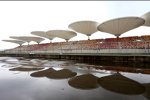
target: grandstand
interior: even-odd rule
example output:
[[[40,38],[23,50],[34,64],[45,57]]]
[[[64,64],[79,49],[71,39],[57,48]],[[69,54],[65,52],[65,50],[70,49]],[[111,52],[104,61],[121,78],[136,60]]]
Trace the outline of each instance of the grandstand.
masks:
[[[146,36],[137,37],[137,36],[130,37],[116,38],[99,39],[91,40],[72,41],[68,42],[49,43],[41,44],[26,45],[22,45],[13,49],[7,50],[6,49],[5,53],[43,53],[60,53],[58,54],[67,53],[150,53],[150,35],[146,35]]]
[[[145,26],[149,26],[150,20],[149,22],[150,14],[150,13],[147,13],[141,17],[125,17],[113,19],[104,22],[100,24],[98,22],[92,21],[79,21],[72,23],[67,27],[73,31],[67,30],[50,30],[46,32],[42,31],[34,31],[30,34],[35,35],[39,37],[31,36],[10,36],[10,38],[15,39],[17,40],[3,40],[5,41],[19,44],[21,46],[19,46],[15,48],[3,51],[3,53],[10,54],[58,54],[62,55],[63,54],[113,54],[112,53],[116,54],[120,53],[125,54],[146,54],[150,53],[150,35],[137,36],[123,37],[118,37],[121,35],[126,32],[139,27],[143,25]],[[97,31],[105,32],[108,33],[112,34],[116,36],[116,38],[112,38],[100,39],[90,40],[90,36]],[[88,40],[73,41],[69,41],[72,37],[77,36],[77,32],[80,33],[84,34],[88,36]],[[66,42],[56,42],[52,43],[51,41],[56,37],[58,37],[66,40]],[[40,44],[44,39],[45,38],[50,39],[50,43]],[[39,44],[35,44],[29,45],[30,41],[34,41],[38,43]],[[21,45],[26,42],[28,43],[29,44],[27,45]],[[104,33],[100,33],[100,35],[102,34]]]

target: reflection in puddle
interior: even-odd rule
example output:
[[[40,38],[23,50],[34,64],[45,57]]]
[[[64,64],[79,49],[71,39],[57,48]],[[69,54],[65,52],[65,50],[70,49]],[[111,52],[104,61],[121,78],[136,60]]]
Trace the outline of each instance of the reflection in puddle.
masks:
[[[3,100],[57,100],[61,99],[62,100],[115,100],[150,100],[150,76],[147,74],[141,74],[144,73],[150,73],[149,69],[144,70],[140,68],[133,68],[137,70],[133,70],[132,71],[133,67],[125,68],[127,67],[118,67],[99,65],[95,64],[81,63],[75,61],[55,60],[36,59],[32,59],[9,57],[0,58],[0,99]],[[25,71],[34,71],[31,73],[22,73]],[[134,73],[132,72],[142,72],[142,73]],[[116,72],[122,73],[117,75]],[[22,76],[22,78],[19,77]]]
[[[144,93],[145,89],[144,86],[143,86],[139,83],[128,78],[123,76],[124,75],[122,75],[118,73],[115,74],[99,78],[98,81],[98,82],[102,87],[106,89],[114,92],[119,93],[130,95],[135,95]]]
[[[98,81],[97,83],[98,77],[95,76],[91,74],[85,74],[83,75],[82,75],[74,77],[68,81],[69,85],[76,88],[83,89],[93,89],[98,87]]]
[[[41,66],[48,62],[48,60],[41,60],[37,59],[33,59],[29,61],[33,64],[31,65]]]
[[[53,68],[49,68],[49,69],[44,70],[32,73],[31,75],[30,73],[30,76],[35,77],[44,77],[50,73],[54,71],[54,69]]]
[[[18,63],[20,61],[16,58],[8,57],[0,57],[0,62],[6,62],[12,64]]]
[[[25,67],[19,67],[10,69],[8,70],[12,71],[31,71],[40,70],[44,68],[31,68],[27,67],[29,68]]]
[[[5,65],[1,65],[1,67],[8,68],[14,67],[16,66],[6,64]]]
[[[68,69],[56,70],[52,69],[54,68],[49,68],[49,69],[37,72],[32,73],[31,76],[34,77],[44,77],[44,76],[49,78],[56,79],[60,79],[69,78],[75,76],[76,76],[77,73],[73,72]]]
[[[146,90],[144,94],[145,97],[150,100],[150,83],[146,84],[142,84],[144,85]]]
[[[53,69],[59,71],[57,70],[62,70],[64,68],[58,67],[53,67]]]

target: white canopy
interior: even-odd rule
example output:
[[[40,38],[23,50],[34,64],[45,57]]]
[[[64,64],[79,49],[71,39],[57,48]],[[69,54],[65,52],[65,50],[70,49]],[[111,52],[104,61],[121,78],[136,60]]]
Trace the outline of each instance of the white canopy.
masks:
[[[142,18],[136,17],[125,17],[121,18],[118,18],[107,21],[99,25],[98,28],[99,31],[106,32],[114,35],[118,37],[119,36],[124,33],[128,31],[138,27],[144,24],[145,22],[146,21]]]
[[[150,12],[148,12],[142,16],[143,20],[144,18],[145,20],[144,26],[150,26]]]
[[[41,37],[48,38],[50,40],[51,40],[56,37],[54,36],[49,34],[45,34],[47,33],[43,31],[34,31],[32,32],[31,33],[31,34],[36,35]]]
[[[20,37],[14,36],[10,36],[10,38],[21,40],[29,43],[29,42],[34,41],[38,43],[38,44],[45,39],[42,39],[44,38],[30,36],[18,36]]]
[[[51,35],[55,37],[57,37],[65,39],[67,41],[78,34],[74,33],[76,32],[65,30],[49,30],[51,31],[47,31],[46,34],[51,36]]]
[[[14,43],[21,45],[26,42],[23,41],[17,40],[2,40],[2,41]]]
[[[73,23],[72,23],[68,26],[71,30],[72,29],[77,32],[84,34],[88,36],[92,36],[90,35],[98,31],[97,29],[98,23],[94,21],[78,21]]]

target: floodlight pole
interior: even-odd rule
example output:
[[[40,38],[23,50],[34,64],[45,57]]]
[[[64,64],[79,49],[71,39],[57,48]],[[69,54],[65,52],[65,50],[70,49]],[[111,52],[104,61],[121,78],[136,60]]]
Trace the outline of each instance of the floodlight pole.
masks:
[[[38,46],[40,43],[41,42],[37,42]]]
[[[49,39],[50,43],[52,43],[52,39]]]
[[[119,36],[117,36],[117,40],[119,48],[120,48],[119,41]]]
[[[66,43],[67,42],[70,40],[66,39]]]
[[[88,34],[88,40],[90,40],[90,36]]]
[[[119,51],[121,48],[119,40],[119,36],[121,35],[118,34],[116,35],[117,39],[119,49],[118,47]]]

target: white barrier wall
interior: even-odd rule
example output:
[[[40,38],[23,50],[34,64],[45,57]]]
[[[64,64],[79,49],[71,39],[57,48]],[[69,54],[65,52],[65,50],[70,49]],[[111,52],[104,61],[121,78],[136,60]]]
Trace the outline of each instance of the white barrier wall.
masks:
[[[15,54],[56,54],[54,53],[59,54],[104,54],[109,53],[107,54],[112,53],[117,54],[118,53],[124,54],[128,53],[126,54],[132,53],[130,54],[135,53],[133,54],[138,53],[136,54],[141,53],[150,53],[150,49],[108,49],[94,50],[63,50],[59,49],[61,50],[57,50],[45,51],[6,51],[2,53]]]

